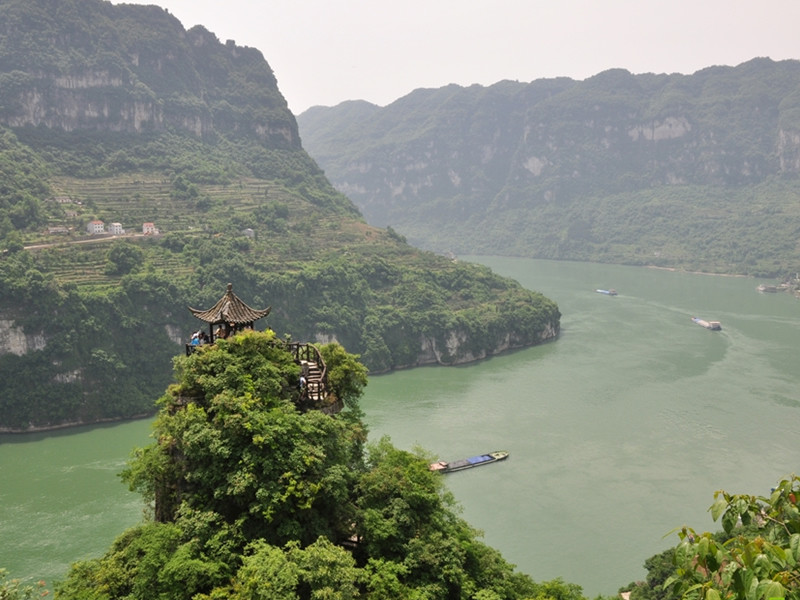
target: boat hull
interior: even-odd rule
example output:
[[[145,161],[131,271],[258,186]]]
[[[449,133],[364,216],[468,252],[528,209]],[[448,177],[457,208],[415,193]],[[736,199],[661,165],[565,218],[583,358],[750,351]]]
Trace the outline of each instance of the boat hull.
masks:
[[[691,320],[695,323],[707,329],[715,331],[721,330],[721,323],[718,321],[708,321],[695,317],[691,317]]]
[[[443,461],[439,461],[431,464],[428,468],[432,471],[443,473],[447,473],[464,470],[497,462],[504,460],[508,457],[509,453],[505,451],[496,451],[487,454],[479,455],[464,459],[449,462]]]

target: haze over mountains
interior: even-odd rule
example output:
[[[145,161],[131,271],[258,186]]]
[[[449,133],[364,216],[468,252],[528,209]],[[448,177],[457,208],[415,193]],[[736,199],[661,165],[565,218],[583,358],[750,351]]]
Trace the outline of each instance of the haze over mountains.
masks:
[[[800,61],[757,58],[736,67],[709,67],[691,75],[635,75],[615,68],[582,81],[560,78],[521,83],[504,80],[493,85],[416,90],[383,108],[360,101],[310,109],[297,117],[302,143],[337,188],[353,200],[371,224],[394,227],[414,244],[441,252],[478,253],[663,266],[716,272],[776,276],[796,271],[800,263],[800,204],[796,181],[800,170]]]

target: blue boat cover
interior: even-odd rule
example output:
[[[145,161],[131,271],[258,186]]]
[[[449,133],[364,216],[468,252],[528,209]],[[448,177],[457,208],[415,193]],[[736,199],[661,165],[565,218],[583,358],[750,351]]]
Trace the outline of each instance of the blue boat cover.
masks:
[[[478,464],[484,462],[488,460],[491,460],[491,457],[487,455],[481,455],[479,456],[471,457],[466,460],[471,464]]]

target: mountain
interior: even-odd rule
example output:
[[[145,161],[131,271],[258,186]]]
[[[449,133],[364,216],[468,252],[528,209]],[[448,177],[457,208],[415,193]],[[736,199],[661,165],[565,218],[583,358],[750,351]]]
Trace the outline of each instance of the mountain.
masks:
[[[297,117],[304,147],[323,169],[331,182],[361,209],[368,222],[378,226],[389,225],[420,247],[453,253],[492,254],[658,266],[777,277],[800,269],[800,193],[797,183],[800,166],[800,61],[758,58],[735,67],[709,67],[691,75],[641,74],[613,68],[582,81],[563,78],[537,80],[529,83],[503,81],[487,87],[450,85],[439,89],[419,89],[383,108],[364,102],[347,102],[334,107],[314,107]]]
[[[187,30],[163,8],[89,0],[6,0],[0,3],[0,284],[0,430],[24,430],[152,414],[155,401],[172,379],[172,360],[200,325],[187,308],[209,309],[224,295],[227,283],[251,307],[273,309],[258,326],[308,342],[341,342],[374,372],[425,364],[458,364],[556,337],[560,315],[554,302],[484,268],[412,248],[395,230],[370,227],[349,199],[334,189],[301,145],[296,122],[278,88],[274,74],[260,51],[221,41],[201,25]]]
[[[40,0],[30,3],[4,1],[0,66],[4,105],[2,122],[11,127],[33,126],[66,131],[87,130],[143,133],[147,131],[183,130],[199,137],[244,132],[273,147],[300,149],[296,125],[278,89],[274,74],[258,50],[236,46],[231,40],[222,46],[216,36],[200,25],[186,32],[179,21],[157,6],[115,5],[99,0],[68,0],[64,2]]]

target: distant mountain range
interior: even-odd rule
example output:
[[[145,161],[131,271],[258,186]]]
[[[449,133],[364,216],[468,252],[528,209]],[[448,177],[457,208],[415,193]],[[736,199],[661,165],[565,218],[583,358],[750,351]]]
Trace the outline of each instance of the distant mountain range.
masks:
[[[564,77],[523,83],[504,81],[491,85],[417,90],[383,108],[361,101],[310,109],[297,117],[303,144],[336,188],[352,199],[372,225],[392,227],[418,246],[442,252],[494,254],[674,267],[715,272],[778,276],[800,269],[800,61],[758,58],[735,67],[710,67],[691,75],[634,75],[622,69],[609,70],[580,82]]]

